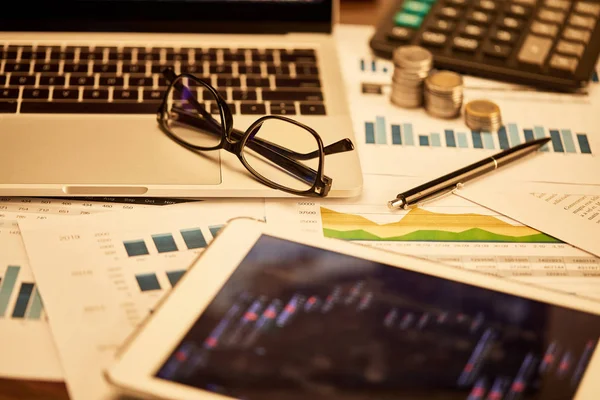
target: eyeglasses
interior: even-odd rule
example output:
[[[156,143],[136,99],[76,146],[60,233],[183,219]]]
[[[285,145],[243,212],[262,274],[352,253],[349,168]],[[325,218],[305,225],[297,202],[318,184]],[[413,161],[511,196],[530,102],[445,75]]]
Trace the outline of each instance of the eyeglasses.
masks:
[[[205,81],[189,74],[176,75],[170,67],[162,72],[169,85],[158,111],[157,117],[160,127],[171,139],[190,150],[201,151],[223,149],[237,156],[246,169],[259,181],[267,186],[297,195],[317,197],[325,197],[331,188],[332,179],[324,174],[324,156],[354,150],[354,144],[347,138],[324,147],[321,137],[313,129],[295,120],[280,115],[269,115],[259,118],[243,132],[234,128],[232,113],[226,102],[216,89]],[[218,114],[219,119],[212,116]],[[208,103],[210,108],[204,106]]]

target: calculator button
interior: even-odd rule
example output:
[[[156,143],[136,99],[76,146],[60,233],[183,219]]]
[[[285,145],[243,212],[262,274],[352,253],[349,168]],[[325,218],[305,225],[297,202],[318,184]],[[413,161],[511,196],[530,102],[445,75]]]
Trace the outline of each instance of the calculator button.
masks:
[[[453,19],[457,18],[459,14],[459,10],[455,8],[451,7],[444,7],[439,10],[439,14],[447,18],[449,18]]]
[[[505,30],[497,30],[494,35],[493,34],[491,38],[496,41],[508,43],[512,43],[516,40],[517,36],[516,34]]]
[[[439,19],[433,22],[429,27],[430,28],[437,31],[444,32],[452,32],[454,29],[455,25],[453,22],[445,20]]]
[[[550,9],[546,8],[542,8],[538,13],[538,18],[544,21],[550,22],[558,24],[562,24],[564,22],[565,18],[565,13],[563,12]]]
[[[569,40],[578,41],[586,43],[589,42],[591,35],[589,31],[587,31],[566,27],[563,32],[563,37]]]
[[[403,11],[413,14],[415,14],[423,17],[424,16],[428,13],[431,7],[429,4],[424,3],[413,0],[409,0],[403,3]]]
[[[583,55],[585,48],[582,44],[574,43],[562,40],[558,42],[556,47],[556,51],[563,54],[575,56],[580,57]]]
[[[501,17],[499,21],[499,25],[507,29],[518,30],[521,28],[523,24],[521,20],[515,18],[509,17]]]
[[[536,5],[537,1],[538,0],[513,0],[513,2],[519,4],[528,6],[532,7]]]
[[[478,40],[461,37],[455,37],[453,40],[453,47],[459,50],[471,52],[473,52],[478,48],[479,44]]]
[[[551,39],[537,36],[529,34],[526,38],[522,46],[518,55],[518,60],[523,63],[540,66],[544,64],[553,43]]]
[[[401,26],[411,28],[415,28],[415,29],[419,28],[423,21],[422,17],[404,12],[399,12],[394,16],[394,21],[397,26]]]
[[[587,2],[578,2],[575,6],[575,11],[583,14],[587,14],[592,15],[597,17],[600,16],[600,4],[596,4]]]
[[[573,26],[591,30],[595,29],[594,28],[597,20],[592,17],[579,15],[577,14],[573,14],[569,19],[569,24]]]
[[[425,44],[432,46],[440,47],[444,45],[445,44],[447,40],[447,36],[441,33],[439,33],[428,31],[426,31],[422,33],[421,37],[421,41]]]
[[[471,11],[471,12],[467,14],[467,19],[468,19],[474,22],[482,24],[487,24],[491,21],[491,17],[490,15],[480,11]]]
[[[488,12],[492,12],[496,11],[497,7],[497,6],[496,2],[489,0],[479,0],[475,1],[474,5],[476,8],[484,10]]]
[[[558,25],[543,23],[538,21],[534,21],[531,25],[530,30],[534,33],[538,34],[538,35],[554,37],[557,35],[558,31]]]
[[[550,68],[563,71],[567,71],[573,73],[576,69],[578,65],[578,60],[573,57],[569,57],[555,54],[551,57],[550,64]]]
[[[394,26],[388,36],[389,40],[402,41],[409,41],[412,37],[414,33],[415,32],[411,29],[407,29],[409,28]]]
[[[556,9],[564,11],[568,11],[570,7],[570,1],[564,0],[545,0],[544,5],[547,7]]]
[[[530,9],[518,4],[509,4],[506,10],[506,14],[518,17],[524,17],[530,14]]]
[[[475,37],[479,38],[484,36],[486,29],[481,27],[481,26],[469,24],[462,29],[462,33],[466,35],[467,36]]]
[[[511,46],[499,44],[488,43],[484,46],[483,50],[485,54],[493,57],[498,58],[505,59],[511,54],[512,48]]]

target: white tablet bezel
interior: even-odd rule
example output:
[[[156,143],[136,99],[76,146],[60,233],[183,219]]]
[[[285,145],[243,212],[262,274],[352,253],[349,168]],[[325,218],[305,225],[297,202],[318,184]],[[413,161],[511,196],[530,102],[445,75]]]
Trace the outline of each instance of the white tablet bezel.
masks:
[[[334,239],[324,239],[301,233],[274,228],[262,222],[248,219],[235,219],[227,225],[187,272],[170,295],[165,298],[160,306],[130,338],[117,356],[117,360],[105,373],[107,380],[125,392],[159,398],[186,399],[193,398],[210,400],[227,398],[221,395],[158,378],[154,376],[247,254],[262,234],[273,236],[409,270],[510,294],[559,306],[571,308],[600,315],[600,304],[589,300],[509,280],[472,272],[422,259],[358,245]],[[595,399],[600,391],[600,380],[592,378],[600,376],[600,350],[596,348],[575,399]]]

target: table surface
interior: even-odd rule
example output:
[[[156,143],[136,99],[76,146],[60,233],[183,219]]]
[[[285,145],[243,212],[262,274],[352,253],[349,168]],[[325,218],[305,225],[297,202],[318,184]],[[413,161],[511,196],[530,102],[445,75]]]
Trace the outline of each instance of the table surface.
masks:
[[[3,379],[0,378],[0,400],[13,400],[17,399],[38,400],[69,400],[65,384],[61,382],[49,382]],[[342,0],[340,8],[340,22],[344,24],[353,24],[374,25],[379,19],[384,11],[385,6],[390,0]]]

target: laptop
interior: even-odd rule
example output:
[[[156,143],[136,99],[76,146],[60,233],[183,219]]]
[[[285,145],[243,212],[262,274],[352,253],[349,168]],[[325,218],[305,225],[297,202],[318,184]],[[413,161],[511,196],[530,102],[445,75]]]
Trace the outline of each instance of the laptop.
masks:
[[[284,197],[291,196],[259,183],[244,167],[236,156],[223,150],[195,153],[177,144],[159,129],[156,116],[167,83],[160,73],[166,66],[207,79],[225,96],[232,109],[235,128],[244,130],[261,115],[274,114],[294,118],[318,132],[325,146],[345,138],[355,141],[332,31],[338,0],[65,0],[56,2],[16,2],[0,18],[0,172],[0,196],[132,196],[155,197]],[[362,177],[357,150],[325,156],[324,173],[333,180],[329,197],[350,197],[360,194]]]

